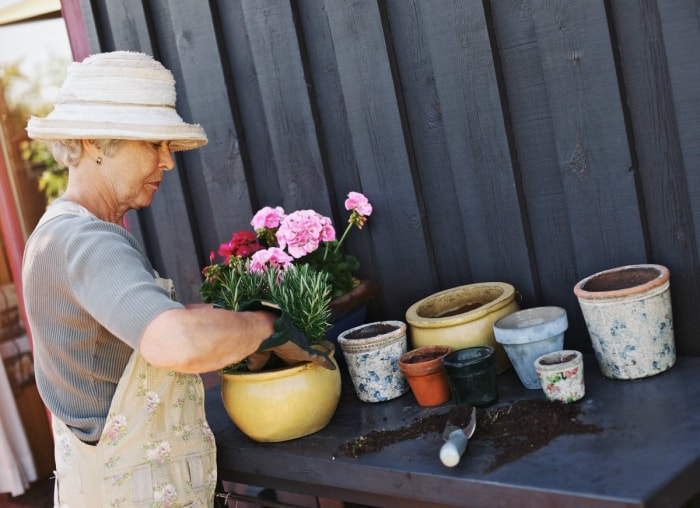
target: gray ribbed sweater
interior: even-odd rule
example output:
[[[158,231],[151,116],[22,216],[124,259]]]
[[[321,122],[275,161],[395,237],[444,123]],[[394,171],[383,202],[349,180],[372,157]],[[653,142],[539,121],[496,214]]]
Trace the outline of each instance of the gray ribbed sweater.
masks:
[[[37,227],[30,237],[25,248],[22,278],[25,305],[34,348],[36,380],[39,391],[48,409],[71,428],[80,439],[87,442],[97,442],[103,429],[111,401],[122,373],[146,326],[158,315],[166,310],[183,306],[170,298],[166,291],[155,284],[154,272],[140,245],[130,233],[117,225],[102,221],[83,209],[83,214],[58,216]]]

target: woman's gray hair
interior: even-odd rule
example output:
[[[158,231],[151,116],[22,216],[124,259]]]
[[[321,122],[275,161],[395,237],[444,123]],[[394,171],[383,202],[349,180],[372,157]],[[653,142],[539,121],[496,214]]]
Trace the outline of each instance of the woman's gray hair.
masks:
[[[47,142],[50,151],[54,159],[60,164],[70,167],[77,165],[83,155],[82,146],[82,141],[78,139],[60,139]],[[107,157],[112,156],[121,140],[111,139],[96,139],[90,141],[104,152]]]

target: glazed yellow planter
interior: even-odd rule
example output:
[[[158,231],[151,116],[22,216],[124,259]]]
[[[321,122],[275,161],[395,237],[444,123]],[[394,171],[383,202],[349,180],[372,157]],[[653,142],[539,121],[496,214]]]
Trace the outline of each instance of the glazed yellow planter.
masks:
[[[500,373],[510,368],[511,364],[502,346],[496,342],[493,327],[494,322],[504,316],[519,310],[515,288],[510,284],[499,282],[482,282],[456,287],[435,293],[411,305],[405,315],[410,328],[410,339],[413,348],[429,346],[444,345],[451,347],[453,351],[469,347],[482,346],[490,346],[496,350],[496,372]]]
[[[261,442],[278,442],[299,438],[321,430],[329,423],[336,410],[341,395],[341,373],[333,356],[335,348],[330,342],[324,341],[325,348],[330,349],[329,355],[336,364],[336,370],[329,370],[312,363],[307,363],[266,371],[222,374],[221,394],[224,406],[230,418],[241,431],[253,440]]]

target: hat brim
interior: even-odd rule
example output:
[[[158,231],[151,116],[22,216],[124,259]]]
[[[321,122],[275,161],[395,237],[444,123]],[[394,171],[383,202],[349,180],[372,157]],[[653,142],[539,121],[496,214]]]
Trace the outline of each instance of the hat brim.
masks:
[[[111,139],[157,141],[170,141],[169,147],[173,151],[183,151],[198,148],[207,144],[207,137],[202,127],[197,124],[188,124],[183,122],[176,125],[158,125],[114,122],[104,121],[98,122],[31,117],[27,126],[27,132],[30,138],[43,140],[76,139]]]

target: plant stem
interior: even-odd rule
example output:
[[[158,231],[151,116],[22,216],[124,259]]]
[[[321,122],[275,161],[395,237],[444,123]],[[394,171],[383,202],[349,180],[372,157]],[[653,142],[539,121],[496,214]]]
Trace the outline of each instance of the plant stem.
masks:
[[[335,247],[334,252],[338,251],[343,242],[353,225],[354,224],[350,221],[343,234],[338,242]]]

